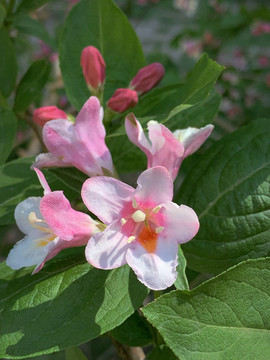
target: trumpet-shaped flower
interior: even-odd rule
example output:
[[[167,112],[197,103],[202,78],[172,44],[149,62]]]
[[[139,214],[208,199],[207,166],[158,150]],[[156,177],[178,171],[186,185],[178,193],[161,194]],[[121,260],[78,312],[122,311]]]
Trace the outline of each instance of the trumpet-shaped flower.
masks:
[[[61,166],[66,167],[73,166],[90,176],[101,175],[108,173],[114,173],[112,160],[110,152],[105,143],[105,129],[102,123],[103,115],[103,110],[100,106],[99,100],[95,97],[90,97],[77,116],[75,124],[68,120],[64,119],[50,120],[43,128],[43,136],[44,142],[48,149],[49,153],[39,155],[32,167],[42,168],[44,167]]]
[[[51,191],[44,176],[40,170],[36,169],[35,170],[44,189],[44,197],[30,197],[18,204],[15,210],[15,219],[19,228],[26,236],[18,242],[10,252],[5,263],[15,270],[24,267],[36,265],[33,274],[42,269],[45,262],[53,257],[61,250],[65,248],[85,245],[88,241],[92,234],[98,231],[98,223],[90,218],[87,214],[80,212],[74,210],[65,196],[62,191]]]
[[[147,122],[149,140],[147,139],[139,122],[133,114],[129,114],[126,119],[125,124],[126,131],[130,141],[136,145],[146,154],[148,161],[147,167],[150,168],[156,166],[163,166],[168,169],[173,179],[175,179],[177,175],[182,162],[185,158],[193,153],[201,146],[211,133],[213,129],[213,125],[208,125],[199,129],[190,127],[183,130],[177,130],[173,133],[165,126],[154,121]]]
[[[113,178],[105,177],[96,177],[86,180],[82,189],[82,198],[89,210],[98,216],[108,226],[104,231],[93,235],[86,246],[86,257],[89,263],[98,268],[105,269],[112,269],[128,263],[135,273],[140,281],[148,287],[155,290],[165,289],[173,284],[177,276],[176,270],[178,245],[191,240],[196,234],[199,228],[199,222],[196,214],[192,209],[184,205],[179,206],[171,201],[173,196],[173,181],[166,168],[159,166],[145,171],[139,176],[136,189]]]

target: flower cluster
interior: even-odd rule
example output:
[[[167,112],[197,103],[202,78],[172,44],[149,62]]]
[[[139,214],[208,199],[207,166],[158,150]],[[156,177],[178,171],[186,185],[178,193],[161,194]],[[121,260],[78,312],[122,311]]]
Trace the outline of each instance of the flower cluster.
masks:
[[[46,261],[52,258],[63,248],[86,245],[86,258],[89,263],[100,269],[112,269],[127,264],[132,268],[140,281],[151,289],[158,290],[164,289],[172,285],[176,279],[178,246],[192,239],[199,230],[199,222],[196,214],[190,207],[172,202],[173,194],[173,182],[184,159],[196,151],[209,136],[214,128],[211,124],[199,129],[189,128],[172,132],[164,125],[154,121],[147,122],[148,135],[145,134],[139,121],[131,113],[126,117],[125,126],[128,138],[146,154],[148,160],[147,169],[138,176],[136,189],[117,179],[111,155],[105,141],[106,132],[103,123],[103,110],[97,97],[92,96],[85,103],[74,122],[70,120],[64,112],[54,107],[38,108],[34,113],[34,121],[42,126],[44,142],[50,152],[39,155],[33,165],[44,191],[44,197],[30,197],[19,204],[15,210],[15,219],[20,229],[26,236],[17,243],[8,256],[7,263],[13,269],[35,265],[34,273],[40,270]],[[62,191],[51,191],[40,168],[53,166],[60,167],[74,166],[89,176],[82,187],[81,196],[89,211],[98,217],[100,221],[94,220],[88,215],[73,209]],[[84,74],[90,89],[94,89],[98,95],[102,90],[105,77],[105,64],[99,52],[94,47],[84,49],[82,56],[82,63]],[[128,90],[143,94],[155,85],[163,73],[162,67],[148,66],[149,73],[142,68],[131,82]],[[87,65],[85,58],[92,57],[91,67]],[[118,105],[122,110],[123,102],[119,94]],[[153,76],[159,71],[159,77]]]

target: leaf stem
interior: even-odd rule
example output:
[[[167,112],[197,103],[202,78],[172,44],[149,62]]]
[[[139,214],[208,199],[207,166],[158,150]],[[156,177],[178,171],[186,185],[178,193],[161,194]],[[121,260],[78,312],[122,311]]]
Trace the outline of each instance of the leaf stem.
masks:
[[[139,347],[132,347],[122,344],[109,335],[114,345],[121,360],[143,360],[145,359],[145,355],[143,349]]]

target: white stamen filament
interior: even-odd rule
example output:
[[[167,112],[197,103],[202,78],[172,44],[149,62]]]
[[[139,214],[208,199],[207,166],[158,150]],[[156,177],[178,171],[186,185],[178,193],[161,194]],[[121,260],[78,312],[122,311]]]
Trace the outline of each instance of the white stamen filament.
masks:
[[[161,205],[157,205],[159,206],[154,207],[152,211],[152,212],[156,214],[161,210],[162,206]]]
[[[133,198],[132,203],[132,205],[134,209],[138,208],[138,206],[137,202],[135,198]]]
[[[132,215],[132,219],[136,222],[142,222],[146,219],[146,215],[143,211],[139,210],[135,211]]]
[[[136,241],[136,236],[130,236],[127,240],[128,243],[132,243],[135,239]]]
[[[127,222],[128,221],[124,218],[121,218],[121,224],[122,226],[126,224]]]
[[[37,229],[43,232],[48,233],[54,235],[55,235],[49,227],[37,225],[36,223],[44,223],[44,225],[47,225],[46,221],[41,219],[38,219],[36,216],[35,212],[30,212],[28,216],[28,220],[32,227]]]
[[[164,227],[162,226],[158,227],[155,229],[155,231],[158,235],[159,234],[164,230]]]

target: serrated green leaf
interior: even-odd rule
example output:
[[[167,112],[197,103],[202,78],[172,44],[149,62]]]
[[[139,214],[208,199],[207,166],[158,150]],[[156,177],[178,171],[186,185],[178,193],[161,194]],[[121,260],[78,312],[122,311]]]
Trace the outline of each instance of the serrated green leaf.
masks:
[[[29,105],[33,103],[41,93],[48,79],[50,71],[50,63],[43,59],[42,60],[38,60],[33,63],[29,68],[21,80],[18,86],[16,93],[15,99],[15,103],[14,107],[16,111],[23,111],[27,109]]]
[[[15,223],[14,215],[14,211],[18,203],[31,196],[42,196],[43,194],[42,188],[34,171],[29,168],[33,164],[34,158],[22,158],[10,162],[0,166],[0,225]],[[44,171],[47,180],[52,190],[64,190],[65,195],[71,200],[74,195],[74,193],[68,191],[69,189],[53,175]]]
[[[109,98],[117,88],[127,87],[132,78],[140,68],[145,65],[145,61],[140,43],[133,29],[127,19],[118,7],[110,0],[82,0],[72,8],[66,22],[60,46],[60,63],[66,91],[69,99],[73,106],[79,110],[90,95],[85,82],[80,64],[80,58],[82,49],[87,46],[91,45],[97,47],[101,52],[104,58],[106,67],[105,101]]]
[[[110,331],[110,335],[118,341],[123,344],[130,346],[144,346],[149,344],[154,341],[148,325],[146,319],[137,313],[139,312],[136,312],[126,319],[124,323]]]
[[[24,270],[21,277],[19,271],[11,273],[3,262],[0,266],[0,287],[3,283],[1,294],[0,305],[1,322],[0,327],[0,357],[16,359],[48,353],[78,345],[96,337],[110,330],[121,323],[140,306],[148,291],[137,279],[135,275],[127,265],[112,271],[106,271],[93,268],[86,261],[84,255],[70,256],[59,258],[55,258],[51,261],[37,274],[32,276]]]
[[[4,96],[8,97],[15,87],[17,74],[17,66],[15,50],[7,31],[3,25],[0,31],[0,55],[1,53],[0,60],[0,90]]]
[[[167,344],[181,360],[204,360],[231,359],[236,360],[249,359],[264,360],[268,358],[270,351],[270,324],[269,320],[270,298],[270,258],[265,259],[251,260],[240,264],[201,285],[190,292],[177,291],[161,296],[154,302],[143,308],[143,313],[147,318],[158,330]]]
[[[185,271],[186,269],[186,260],[182,250],[180,246],[179,245],[178,254],[178,259],[177,274],[178,272],[177,278],[174,284],[177,289],[180,290],[189,290],[189,284],[186,275]]]
[[[28,16],[29,15],[19,13],[19,14],[13,17],[13,27],[14,27],[23,33],[24,33],[28,35],[36,37],[40,39],[50,46],[51,48],[55,49],[55,44],[53,40],[44,26],[38,21]]]
[[[269,196],[270,176],[270,121],[265,118],[252,122],[248,125],[227,136],[212,146],[203,154],[187,176],[176,198],[176,202],[190,205],[196,212],[200,221],[200,229],[198,234],[193,240],[182,247],[188,262],[188,266],[197,271],[209,273],[218,273],[239,262],[251,258],[257,258],[269,255],[270,251],[270,200]]]
[[[0,4],[0,30],[2,26],[6,16],[6,10],[4,6]]]
[[[8,109],[0,107],[0,165],[2,165],[6,160],[12,148],[15,137],[17,124],[17,120],[16,117],[12,111]]]

